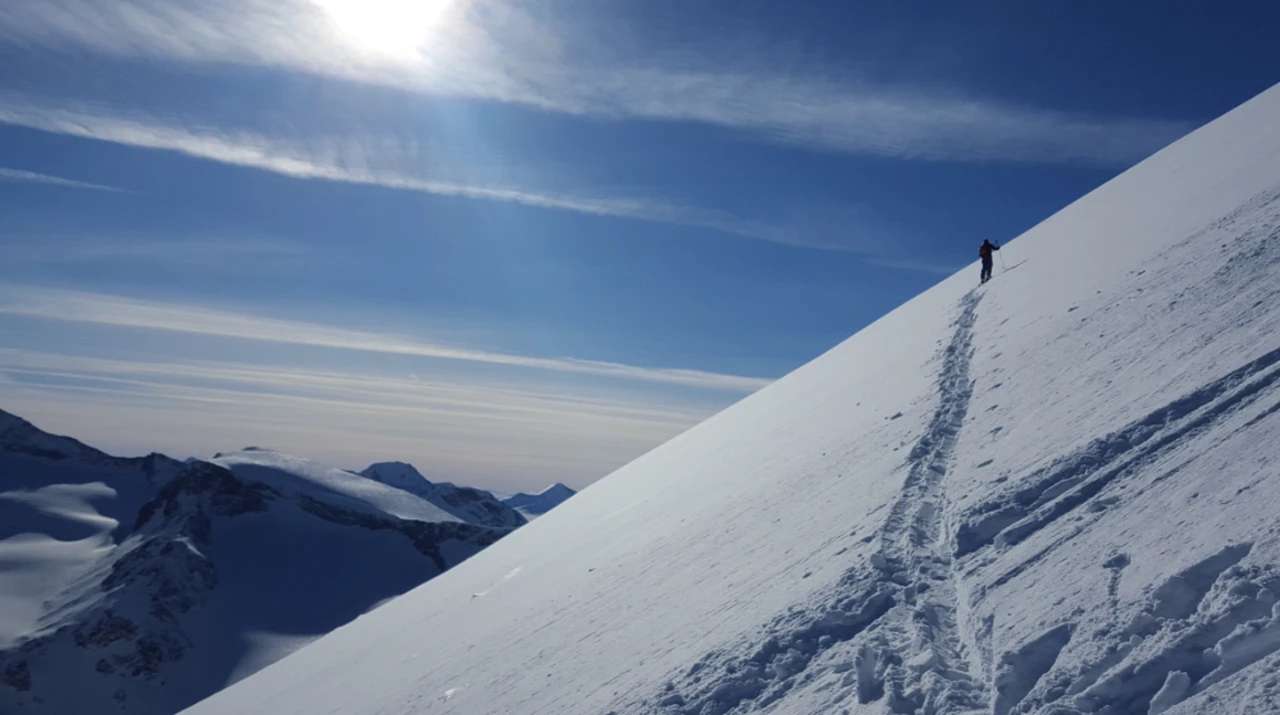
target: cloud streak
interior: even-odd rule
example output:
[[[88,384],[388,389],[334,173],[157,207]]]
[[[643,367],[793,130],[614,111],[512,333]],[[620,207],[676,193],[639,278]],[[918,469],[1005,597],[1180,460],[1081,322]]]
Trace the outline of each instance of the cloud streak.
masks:
[[[708,411],[602,399],[586,396],[453,381],[446,382],[374,374],[329,372],[213,361],[177,362],[129,361],[0,348],[0,367],[12,374],[39,375],[67,380],[95,381],[128,389],[154,390],[169,398],[243,404],[246,399],[254,396],[291,401],[300,405],[321,404],[396,414],[429,412],[442,419],[482,418],[535,427],[549,417],[571,415],[587,420],[606,419],[633,427],[652,425],[665,430],[688,426],[707,416]]]
[[[1114,167],[1131,164],[1193,128],[1188,122],[1132,117],[1103,117],[1069,113],[907,87],[884,88],[801,68],[791,72],[737,68],[722,58],[647,59],[648,65],[615,56],[606,46],[567,36],[569,23],[550,24],[509,3],[481,0],[455,2],[431,44],[415,59],[392,59],[350,44],[314,4],[296,1],[247,0],[179,5],[158,0],[123,0],[105,5],[84,0],[18,0],[0,9],[0,38],[21,45],[60,49],[70,47],[123,56],[264,66],[423,93],[514,103],[562,113],[614,118],[707,123],[742,131],[770,140],[837,152],[933,161],[1024,162]],[[787,57],[772,57],[769,66],[793,66]]]
[[[738,218],[725,212],[689,207],[647,198],[596,197],[509,187],[478,185],[425,178],[401,171],[376,168],[363,147],[328,147],[326,151],[318,152],[264,135],[248,132],[228,132],[209,128],[195,129],[144,119],[118,116],[100,110],[56,108],[42,105],[13,94],[0,94],[0,122],[54,133],[137,147],[175,152],[210,161],[256,169],[300,179],[321,180],[372,186],[439,196],[499,202],[600,216],[710,229],[727,234],[790,245],[808,246],[803,239],[785,230]],[[341,160],[323,160],[316,155],[341,156]],[[824,250],[841,250],[837,247],[824,246]]]
[[[923,262],[910,259],[879,257],[867,257],[866,262],[870,264],[884,267],[932,274],[938,276],[949,276],[961,269],[962,265],[957,265]]]
[[[448,197],[508,203],[537,208],[711,230],[726,235],[806,249],[857,254],[870,264],[941,275],[953,273],[954,268],[895,258],[879,254],[887,236],[899,235],[901,230],[880,220],[863,206],[841,207],[838,211],[809,209],[775,223],[756,222],[723,211],[679,205],[650,198],[609,198],[462,183],[423,178],[406,171],[378,168],[389,155],[402,155],[409,152],[389,151],[383,143],[373,150],[359,142],[327,143],[315,147],[250,132],[233,132],[158,123],[155,119],[119,116],[94,107],[76,109],[45,106],[20,95],[0,92],[0,122],[66,135],[148,149],[170,151],[205,160],[255,169],[295,178],[340,182]],[[98,253],[121,253],[146,247],[128,242],[98,248]],[[155,251],[173,255],[173,247],[154,244]],[[219,242],[217,246],[231,252],[236,247]],[[70,259],[79,255],[73,251],[65,256]],[[196,245],[195,251],[212,253]]]
[[[12,168],[0,167],[0,182],[27,183],[60,187],[119,193],[127,193],[125,189],[106,185],[69,179],[61,177]]]
[[[6,240],[6,258],[14,263],[46,263],[50,264],[91,263],[110,261],[157,261],[169,266],[209,266],[212,262],[300,258],[308,252],[302,243],[284,240],[249,240],[237,238],[215,239],[145,239],[115,236],[86,238],[67,238],[57,235],[36,235],[40,237],[30,236]]]
[[[163,449],[177,455],[205,454],[267,439],[273,446],[357,468],[375,460],[411,458],[429,472],[473,479],[505,475],[507,488],[527,487],[549,479],[586,483],[709,416],[721,403],[658,404],[638,395],[519,389],[476,382],[438,381],[366,372],[331,372],[217,361],[120,360],[38,351],[0,348],[0,381],[6,385],[5,407],[41,421],[48,417],[65,430],[106,447],[131,451]]]
[[[398,336],[367,332],[301,321],[284,320],[181,304],[143,301],[103,294],[27,287],[11,287],[0,291],[0,313],[49,320],[65,320],[111,326],[157,330],[314,347],[400,355],[580,375],[600,378],[646,382],[748,394],[770,383],[770,379],[689,369],[644,367],[613,362],[560,357],[540,357],[463,348]]]

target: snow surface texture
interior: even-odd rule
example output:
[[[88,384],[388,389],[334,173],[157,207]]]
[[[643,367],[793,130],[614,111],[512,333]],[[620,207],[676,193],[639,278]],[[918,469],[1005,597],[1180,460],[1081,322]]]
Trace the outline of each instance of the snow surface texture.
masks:
[[[156,454],[140,459],[117,459],[66,437],[52,436],[0,410],[0,713],[171,713],[276,660],[318,636],[451,567],[509,532],[511,528],[467,521],[423,499],[358,475],[266,450],[252,450],[184,464]],[[511,524],[523,523],[517,513],[486,497]]]
[[[1276,668],[1280,656],[1280,527],[1274,512],[1280,496],[1280,97],[1278,86],[1158,153],[1005,246],[1006,269],[980,289],[976,266],[940,284],[804,367],[619,470],[468,562],[190,709],[193,715],[244,713],[578,713],[718,715],[728,713],[1280,713]]]

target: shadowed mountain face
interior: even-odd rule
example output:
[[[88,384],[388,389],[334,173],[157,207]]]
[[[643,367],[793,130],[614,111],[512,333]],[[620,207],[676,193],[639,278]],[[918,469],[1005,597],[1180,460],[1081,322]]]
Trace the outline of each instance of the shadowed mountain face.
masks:
[[[417,495],[455,516],[466,521],[498,527],[516,527],[527,523],[524,516],[489,492],[473,488],[457,486],[447,482],[431,483],[411,465],[403,462],[384,462],[371,465],[361,472],[363,476]]]
[[[112,457],[70,438],[50,435],[11,414],[0,412],[0,624],[0,711],[42,713],[100,712],[120,709],[132,713],[171,713],[228,685],[379,604],[422,583],[498,540],[524,520],[507,508],[509,526],[465,519],[416,496],[352,473],[260,449],[220,456],[213,462],[178,462],[156,454],[132,460]]]
[[[503,500],[503,503],[525,514],[536,516],[546,513],[576,494],[575,490],[561,483],[555,483],[537,494],[518,493]]]

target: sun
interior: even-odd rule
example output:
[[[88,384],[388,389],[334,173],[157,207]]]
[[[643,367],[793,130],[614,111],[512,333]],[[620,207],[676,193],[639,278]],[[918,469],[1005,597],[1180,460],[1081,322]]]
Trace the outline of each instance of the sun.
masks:
[[[348,42],[364,51],[404,59],[417,57],[453,0],[314,0],[325,12],[330,20]]]

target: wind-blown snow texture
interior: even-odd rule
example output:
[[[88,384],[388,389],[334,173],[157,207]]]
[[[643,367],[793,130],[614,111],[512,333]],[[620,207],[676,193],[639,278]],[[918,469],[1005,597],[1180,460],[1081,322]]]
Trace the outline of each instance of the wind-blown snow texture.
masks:
[[[156,454],[137,459],[114,458],[67,437],[51,435],[0,410],[0,713],[171,713],[264,666],[376,605],[429,579],[500,538],[523,519],[482,491],[494,510],[512,524],[496,525],[462,519],[419,497],[361,476],[267,450],[253,449],[184,464]]]
[[[1272,713],[1280,712],[1280,474],[1280,88],[1273,88],[1109,182],[1005,247],[1006,270],[978,289],[976,267],[949,279],[792,374],[628,465],[474,559],[190,709],[194,715],[244,713],[698,713]]]

